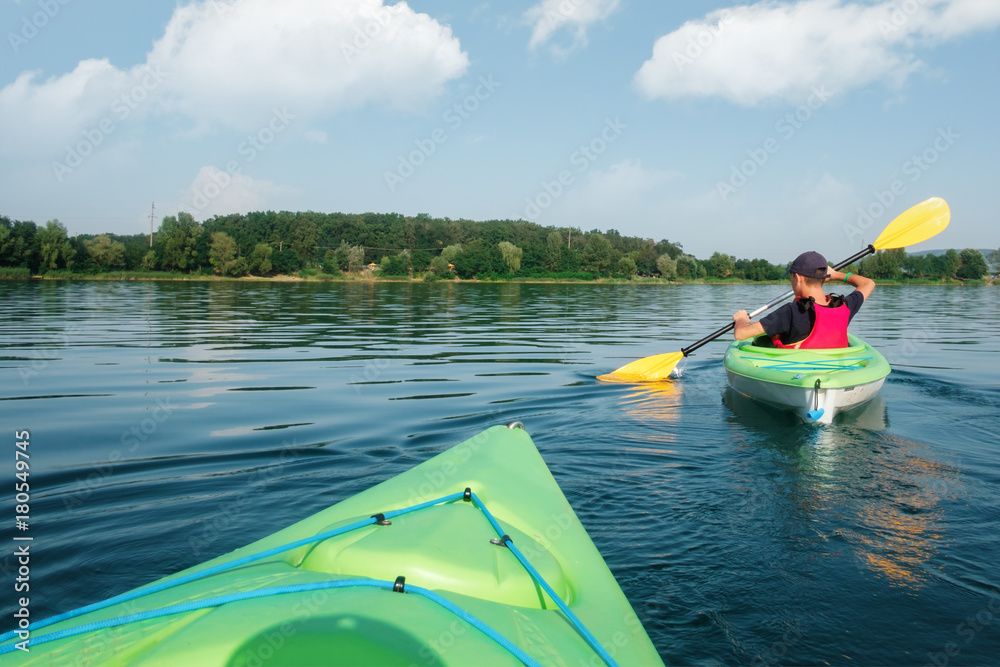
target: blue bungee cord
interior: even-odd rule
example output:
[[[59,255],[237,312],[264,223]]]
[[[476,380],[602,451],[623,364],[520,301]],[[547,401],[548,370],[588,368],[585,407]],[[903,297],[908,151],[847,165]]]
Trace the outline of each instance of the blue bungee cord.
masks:
[[[470,492],[467,488],[467,493],[491,524],[504,544],[515,556],[532,577],[544,590],[588,643],[610,667],[618,667],[616,663],[599,642],[575,615],[549,585],[514,544],[511,538],[504,532],[495,519],[476,494]]]
[[[782,370],[837,370],[841,369],[846,370],[850,369],[863,368],[864,364],[858,363],[847,365],[843,362],[856,362],[871,361],[874,357],[862,357],[846,359],[804,361],[773,359],[768,359],[769,365],[761,365],[757,368],[768,369],[774,368]]]
[[[180,577],[155,584],[126,593],[30,624],[29,630],[33,631],[92,612],[205,578],[302,546],[334,537],[378,522],[377,514],[367,519],[355,522],[339,528],[254,554]],[[427,507],[462,498],[464,494],[458,493],[409,507],[384,513],[383,518],[388,519]],[[0,635],[0,643],[5,642],[17,636],[17,631],[11,631]]]
[[[366,526],[388,524],[389,519],[429,507],[458,500],[471,500],[487,519],[500,538],[499,542],[508,547],[532,578],[558,606],[566,618],[609,667],[618,667],[615,661],[523,555],[476,494],[468,488],[463,492],[447,495],[438,499],[383,513],[316,535],[127,593],[31,624],[32,632],[53,624],[205,578],[303,546],[341,535]],[[513,643],[498,632],[453,603],[427,589],[412,585],[402,586],[402,577],[395,583],[371,579],[353,579],[260,589],[189,602],[99,621],[32,638],[32,646],[123,625],[255,598],[316,590],[366,586],[419,594],[455,614],[502,646],[523,663],[533,667],[538,664]],[[16,637],[15,630],[0,636],[0,644]],[[0,655],[12,652],[17,644],[0,646]]]
[[[372,579],[351,579],[284,586],[242,592],[167,606],[162,608],[99,621],[51,633],[31,640],[31,644],[35,646],[92,632],[218,606],[234,602],[288,594],[332,589],[368,587],[394,591],[399,583]],[[508,639],[476,617],[431,591],[421,587],[409,585],[402,592],[420,595],[438,604],[482,632],[529,667],[541,667],[538,663]],[[0,655],[15,651],[16,645],[0,646]]]

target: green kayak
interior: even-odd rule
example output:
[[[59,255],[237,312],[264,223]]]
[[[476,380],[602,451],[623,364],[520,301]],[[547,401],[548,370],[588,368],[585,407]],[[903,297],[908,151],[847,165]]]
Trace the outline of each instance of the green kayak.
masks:
[[[878,392],[891,370],[889,363],[877,350],[856,336],[848,334],[849,348],[799,350],[757,346],[754,339],[733,341],[725,353],[724,364],[729,385],[739,393],[765,403],[794,411],[809,423],[830,424],[837,413],[855,408],[871,400]]]
[[[31,625],[28,640],[12,631],[3,636],[0,661],[13,665],[157,665],[251,667],[279,665],[662,665],[661,659],[608,568],[557,485],[527,433],[517,424],[493,427],[398,476],[241,549],[103,602]]]

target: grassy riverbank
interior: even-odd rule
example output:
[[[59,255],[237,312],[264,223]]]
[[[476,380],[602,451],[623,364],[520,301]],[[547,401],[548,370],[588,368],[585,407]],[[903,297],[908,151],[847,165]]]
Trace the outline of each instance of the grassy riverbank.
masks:
[[[515,278],[504,280],[452,280],[438,279],[427,281],[422,277],[383,277],[366,272],[359,274],[344,274],[336,276],[314,271],[304,271],[294,275],[227,277],[197,273],[150,271],[120,271],[91,274],[81,274],[68,271],[52,271],[42,275],[32,275],[27,269],[15,268],[1,268],[0,279],[21,280],[79,280],[102,281],[177,281],[200,282],[432,282],[505,283],[540,284],[628,284],[661,285],[696,284],[729,285],[760,284],[787,285],[787,280],[761,281],[752,281],[736,278],[665,279],[653,277],[578,279],[554,278]],[[889,280],[879,279],[876,284],[887,286],[985,286],[998,284],[997,279],[973,280],[950,279],[946,280]]]

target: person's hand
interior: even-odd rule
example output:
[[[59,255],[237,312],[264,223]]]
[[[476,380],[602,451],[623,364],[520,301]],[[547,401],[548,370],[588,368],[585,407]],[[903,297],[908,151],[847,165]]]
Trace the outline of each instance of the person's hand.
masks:
[[[744,325],[748,323],[750,319],[748,312],[745,310],[740,310],[733,314],[732,318],[736,325]]]
[[[828,266],[828,270],[825,282],[834,281],[838,281],[843,280],[846,274],[842,273]]]

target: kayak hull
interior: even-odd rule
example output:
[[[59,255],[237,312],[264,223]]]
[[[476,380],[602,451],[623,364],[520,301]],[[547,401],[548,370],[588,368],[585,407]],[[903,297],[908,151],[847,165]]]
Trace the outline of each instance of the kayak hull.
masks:
[[[727,350],[724,362],[728,382],[734,391],[768,405],[795,412],[807,423],[830,424],[838,413],[851,410],[865,404],[877,395],[892,368],[879,352],[859,338],[849,334],[850,347],[825,350],[795,350],[755,346],[752,340],[734,341]]]
[[[184,665],[240,667],[278,665],[523,665],[526,657],[540,664],[603,664],[594,641],[620,664],[663,664],[649,638],[607,566],[552,477],[527,433],[521,428],[494,427],[385,482],[243,548],[146,586],[156,591],[32,631],[33,642],[98,621],[136,616],[134,621],[33,646],[30,653],[15,651],[1,658],[15,665],[82,664],[121,666]],[[515,546],[548,585],[541,587],[515,556]],[[560,604],[580,621],[583,631],[569,621]],[[206,606],[174,613],[177,605]],[[488,633],[492,632],[513,646],[513,651]],[[392,518],[380,525],[377,514]]]

